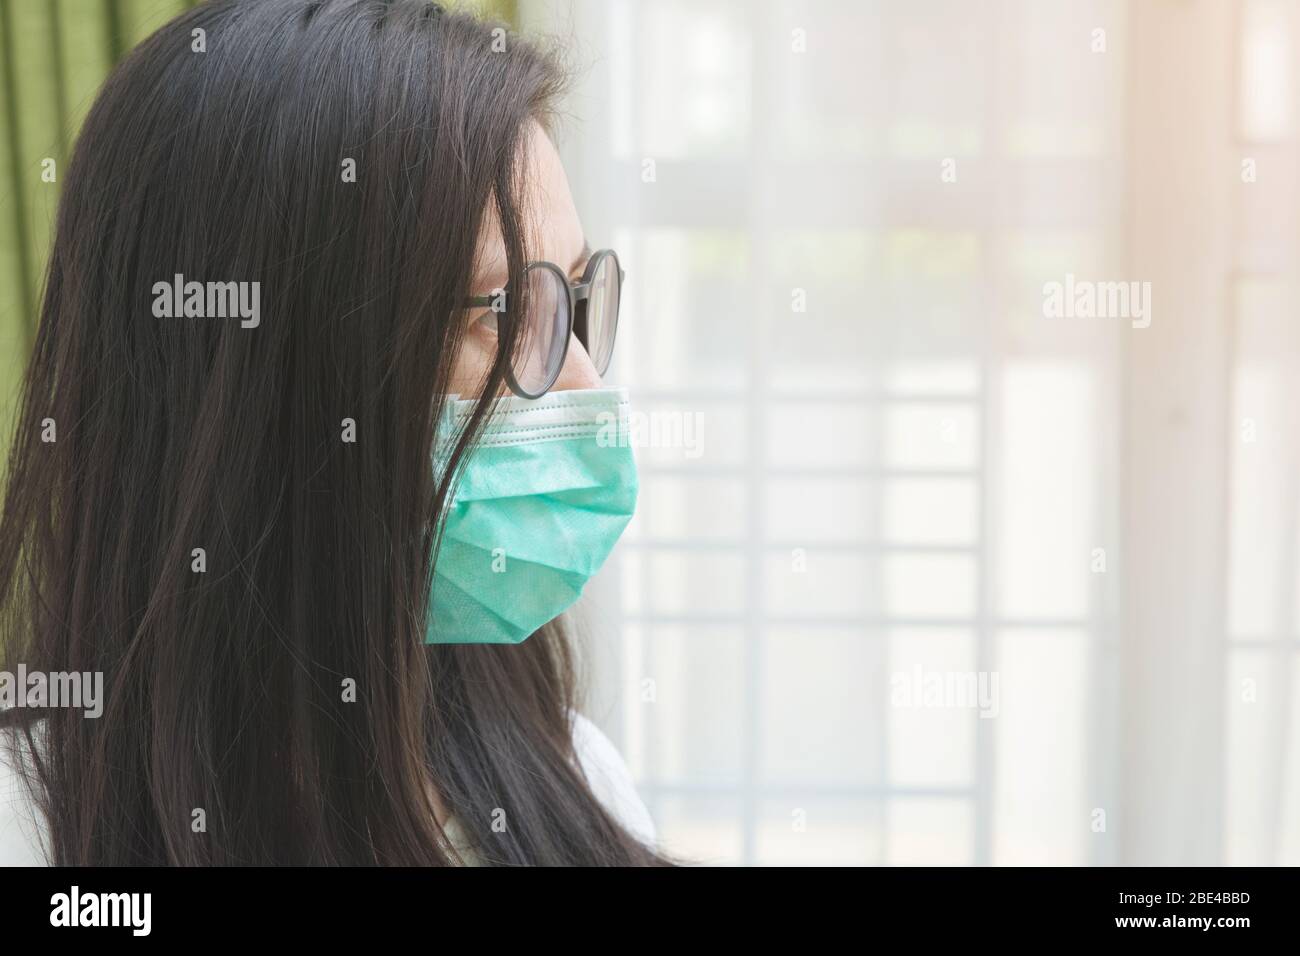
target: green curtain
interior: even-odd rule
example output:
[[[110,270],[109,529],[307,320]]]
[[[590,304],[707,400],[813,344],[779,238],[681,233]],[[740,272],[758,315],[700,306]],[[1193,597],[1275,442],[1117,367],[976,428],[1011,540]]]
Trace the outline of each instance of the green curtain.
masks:
[[[0,454],[7,453],[20,378],[35,328],[43,272],[59,190],[71,140],[112,64],[127,50],[172,17],[202,0],[0,0],[0,377]],[[476,9],[495,19],[517,24],[517,0],[467,0],[452,5]]]

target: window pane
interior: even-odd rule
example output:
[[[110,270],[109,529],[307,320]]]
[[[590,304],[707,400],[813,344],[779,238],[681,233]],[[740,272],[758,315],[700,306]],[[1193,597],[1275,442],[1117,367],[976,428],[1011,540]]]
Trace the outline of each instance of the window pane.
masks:
[[[620,310],[613,370],[638,387],[736,389],[744,385],[748,315],[746,309],[736,307],[750,300],[750,237],[734,230],[646,229],[632,235],[619,251],[627,277]]]
[[[737,479],[651,475],[641,479],[637,514],[625,532],[622,541],[633,542],[646,537],[657,541],[670,540],[708,541],[743,538],[747,527],[747,485]]]
[[[1294,31],[1294,4],[1285,0],[1244,0],[1242,7],[1239,102],[1241,136],[1248,141],[1264,142],[1280,140],[1292,134],[1294,119],[1294,49],[1291,41]]]
[[[884,611],[892,618],[966,618],[975,614],[976,596],[975,561],[969,557],[938,555],[889,555],[883,561],[884,583]]]
[[[888,805],[887,862],[892,865],[924,866],[969,865],[974,862],[974,812],[970,801],[959,799],[904,798],[891,800]]]
[[[774,402],[768,408],[767,449],[769,463],[779,466],[800,468],[821,467],[831,468],[862,467],[874,464],[879,458],[877,447],[879,438],[863,405],[859,403],[811,402]]]
[[[633,742],[626,748],[629,765],[637,777],[657,784],[738,785],[742,777],[743,639],[740,629],[692,624],[688,626],[631,627],[625,660],[625,719]]]
[[[764,782],[803,786],[816,785],[839,786],[878,784],[882,779],[882,736],[884,713],[883,647],[878,634],[851,630],[817,629],[813,630],[769,632],[765,645],[762,703],[763,724],[762,775]]]
[[[974,481],[963,480],[907,479],[885,481],[882,509],[885,541],[892,543],[952,545],[972,544],[976,539],[978,528],[978,497]]]
[[[1081,865],[1088,862],[1089,840],[1105,838],[1091,831],[1093,805],[1087,771],[1088,729],[1087,690],[1090,669],[1086,635],[1080,631],[1004,631],[997,640],[1000,712],[993,721],[998,755],[994,789],[993,862],[998,865]]]
[[[847,866],[876,864],[880,862],[882,829],[881,808],[877,800],[832,800],[812,793],[787,799],[767,799],[762,804],[758,835],[757,862],[764,865],[815,866]]]
[[[1225,700],[1226,735],[1225,748],[1225,863],[1230,866],[1271,865],[1275,862],[1275,835],[1279,833],[1282,807],[1275,802],[1281,794],[1283,768],[1279,766],[1290,716],[1286,704],[1287,682],[1294,679],[1295,668],[1279,667],[1276,652],[1239,649],[1231,653],[1226,675]]]
[[[865,480],[809,477],[794,478],[773,478],[765,482],[766,502],[764,516],[767,538],[813,549],[821,542],[860,541],[877,538],[879,515],[877,483]]]
[[[878,613],[877,589],[871,586],[878,576],[879,561],[872,556],[850,553],[821,551],[811,548],[802,554],[776,553],[765,556],[763,607],[768,614],[801,617],[809,620]]]
[[[1093,503],[1097,464],[1093,455],[1094,427],[1091,381],[1087,367],[1080,363],[1041,361],[1010,362],[1003,371],[999,506],[999,612],[1005,617],[1086,617],[1094,547],[1102,547],[1113,562],[1119,549],[1093,537]]]
[[[975,781],[975,736],[979,720],[981,712],[994,713],[981,707],[979,677],[976,673],[975,638],[969,630],[937,631],[925,629],[897,629],[890,632],[888,771],[889,785],[896,787],[971,787]],[[985,688],[994,687],[985,679]]]
[[[616,32],[635,35],[634,58],[622,69],[636,69],[624,82],[631,106],[613,117],[624,128],[618,137],[634,154],[679,160],[690,156],[737,155],[746,147],[749,133],[751,38],[746,19],[753,13],[744,3],[717,0],[663,0],[659,2],[635,4],[629,11],[620,4],[613,25]]]
[[[655,816],[660,844],[667,852],[678,856],[688,863],[700,865],[721,865],[742,863],[743,845],[742,807],[739,797],[688,796],[668,796],[657,802]]]
[[[745,608],[744,588],[745,560],[739,553],[725,551],[692,553],[665,549],[641,552],[629,549],[622,553],[623,594],[629,612],[645,614],[740,614]]]
[[[1300,424],[1295,405],[1300,396],[1294,377],[1293,358],[1300,341],[1290,306],[1290,289],[1283,281],[1259,279],[1236,282],[1236,348],[1228,447],[1231,468],[1228,620],[1231,639],[1268,639],[1281,635],[1290,610],[1283,596],[1296,587],[1295,522],[1284,517],[1297,511],[1295,476],[1292,466],[1296,429]]]
[[[979,433],[975,408],[968,404],[900,404],[892,404],[885,412],[885,461],[889,467],[909,469],[966,469],[975,467],[978,462],[978,447]]]

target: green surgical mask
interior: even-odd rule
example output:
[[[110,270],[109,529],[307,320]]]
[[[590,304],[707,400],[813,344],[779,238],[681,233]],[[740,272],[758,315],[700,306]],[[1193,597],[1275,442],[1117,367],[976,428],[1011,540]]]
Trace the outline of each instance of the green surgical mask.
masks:
[[[519,643],[574,604],[587,581],[598,571],[633,515],[639,485],[628,434],[626,389],[601,389],[550,392],[539,400],[500,399],[476,445],[469,450],[446,516],[435,568],[426,643]],[[439,432],[444,456],[478,403],[450,400]]]

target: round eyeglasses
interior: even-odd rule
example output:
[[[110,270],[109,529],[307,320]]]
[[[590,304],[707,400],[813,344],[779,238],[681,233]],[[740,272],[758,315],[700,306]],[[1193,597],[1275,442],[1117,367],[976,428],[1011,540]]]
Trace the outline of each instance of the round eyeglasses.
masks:
[[[521,282],[523,322],[514,353],[506,374],[508,385],[515,394],[528,399],[540,398],[552,388],[563,367],[571,334],[576,337],[588,353],[597,374],[604,376],[612,356],[625,274],[613,249],[595,251],[587,262],[582,279],[573,283],[559,266],[547,261],[532,261],[526,265]],[[516,316],[502,289],[491,294],[466,299],[466,307],[489,307],[494,316],[511,322]]]

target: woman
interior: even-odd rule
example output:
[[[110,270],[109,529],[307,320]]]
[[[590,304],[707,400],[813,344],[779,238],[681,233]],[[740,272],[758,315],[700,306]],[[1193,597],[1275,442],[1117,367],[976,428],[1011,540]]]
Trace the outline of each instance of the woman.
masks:
[[[8,709],[0,800],[0,851],[62,864],[658,864],[652,829],[616,750],[574,711],[575,686],[560,615],[596,570],[631,514],[636,490],[619,391],[600,388],[616,325],[622,271],[614,254],[589,252],[548,128],[562,73],[543,50],[424,0],[209,0],[164,27],[118,65],[87,118],[64,184],[38,334],[8,470],[0,537],[4,671],[103,674],[102,716],[65,706]]]

